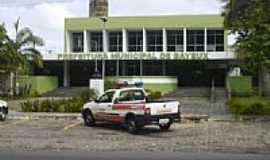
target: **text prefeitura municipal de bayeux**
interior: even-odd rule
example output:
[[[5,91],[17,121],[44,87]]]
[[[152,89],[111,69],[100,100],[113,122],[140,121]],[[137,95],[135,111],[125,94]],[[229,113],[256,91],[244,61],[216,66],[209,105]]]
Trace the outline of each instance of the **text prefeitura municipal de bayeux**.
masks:
[[[86,53],[66,54],[58,54],[58,60],[207,60],[208,58],[208,53],[206,52],[164,52],[144,52],[146,53],[138,52],[113,52],[105,53],[101,52],[97,53],[95,52],[93,53]]]

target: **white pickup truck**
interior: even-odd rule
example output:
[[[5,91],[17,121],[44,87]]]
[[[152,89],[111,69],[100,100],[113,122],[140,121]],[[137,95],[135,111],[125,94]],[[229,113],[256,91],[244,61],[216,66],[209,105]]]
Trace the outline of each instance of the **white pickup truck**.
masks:
[[[96,121],[103,121],[120,123],[125,125],[130,133],[137,133],[140,129],[146,125],[155,124],[159,126],[161,130],[168,130],[174,121],[180,121],[181,117],[180,110],[180,103],[176,101],[149,101],[146,95],[147,95],[144,89],[138,88],[125,88],[119,89],[109,90],[95,100],[84,105],[82,111],[82,116],[84,120],[86,126],[95,126]]]
[[[0,100],[0,121],[4,121],[6,119],[8,112],[8,106],[7,102]]]

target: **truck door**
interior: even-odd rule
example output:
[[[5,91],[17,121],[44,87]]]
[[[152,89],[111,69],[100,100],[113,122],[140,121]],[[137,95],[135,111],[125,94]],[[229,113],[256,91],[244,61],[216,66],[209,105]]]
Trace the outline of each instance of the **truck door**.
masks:
[[[112,92],[108,92],[104,94],[104,95],[100,97],[98,101],[97,108],[96,118],[102,120],[109,120],[110,118],[110,114],[112,111],[113,98],[115,93],[113,90]]]

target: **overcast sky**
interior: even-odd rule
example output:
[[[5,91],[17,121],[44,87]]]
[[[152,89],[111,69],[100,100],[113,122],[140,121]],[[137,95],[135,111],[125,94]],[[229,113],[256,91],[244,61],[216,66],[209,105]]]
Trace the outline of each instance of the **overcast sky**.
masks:
[[[46,46],[42,48],[43,53],[49,50],[58,53],[63,53],[64,21],[64,17],[84,17],[88,16],[88,0],[0,0],[0,23],[5,23],[9,33],[13,38],[14,34],[14,29],[13,25],[17,18],[21,18],[22,27],[30,27],[34,32],[45,40]],[[110,9],[108,14],[111,16],[123,16],[146,15],[192,14],[220,14],[222,7],[220,0],[109,0]]]

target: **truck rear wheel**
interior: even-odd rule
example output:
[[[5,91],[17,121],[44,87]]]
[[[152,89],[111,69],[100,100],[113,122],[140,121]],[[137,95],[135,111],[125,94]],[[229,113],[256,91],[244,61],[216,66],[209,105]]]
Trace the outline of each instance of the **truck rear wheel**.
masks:
[[[167,123],[169,124],[159,125],[160,130],[163,131],[168,131],[170,129],[171,125],[171,123]]]
[[[85,110],[83,114],[83,116],[84,122],[86,126],[91,127],[95,126],[95,120],[91,112],[92,111],[86,110]]]
[[[139,132],[140,128],[137,124],[136,119],[134,116],[128,116],[126,122],[128,132],[132,134],[137,134]]]

